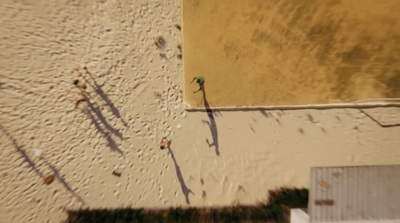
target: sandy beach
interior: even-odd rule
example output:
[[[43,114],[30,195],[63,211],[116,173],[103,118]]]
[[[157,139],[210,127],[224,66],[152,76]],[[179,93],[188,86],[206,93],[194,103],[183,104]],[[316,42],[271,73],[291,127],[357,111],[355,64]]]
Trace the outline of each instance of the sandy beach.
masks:
[[[267,198],[267,190],[282,186],[309,187],[309,167],[315,166],[400,164],[399,140],[400,132],[400,108],[303,110],[269,110],[212,112],[188,112],[184,110],[183,65],[185,55],[180,60],[177,45],[182,44],[182,31],[175,26],[181,24],[181,2],[177,0],[133,1],[53,1],[39,0],[34,2],[4,0],[0,5],[0,122],[0,215],[3,222],[59,222],[66,219],[66,209],[135,207],[218,206],[237,204],[254,204]],[[86,98],[74,109],[74,98],[79,97],[80,90],[71,83],[76,78],[87,87],[84,92]],[[160,139],[165,136],[173,141],[169,149],[160,150]],[[154,42],[161,35],[165,40],[164,47],[157,47]],[[53,175],[54,181],[47,185],[43,179]],[[207,93],[207,97],[213,97],[212,91]]]

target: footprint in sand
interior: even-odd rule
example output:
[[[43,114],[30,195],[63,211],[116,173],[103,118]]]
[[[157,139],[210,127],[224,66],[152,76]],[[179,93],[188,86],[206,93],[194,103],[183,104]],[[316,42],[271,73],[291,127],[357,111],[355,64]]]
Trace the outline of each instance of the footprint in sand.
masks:
[[[152,181],[149,183],[153,184],[151,186],[151,190],[153,190],[156,186],[156,182]]]
[[[219,182],[215,176],[211,173],[208,175],[208,179],[209,179],[213,181],[215,182],[213,183],[218,183]]]
[[[88,156],[87,155],[83,155],[82,157],[82,161],[87,161],[88,160]]]
[[[165,163],[163,163],[163,167],[164,169],[168,168],[168,165]]]
[[[149,161],[148,159],[149,163],[154,163],[155,159],[154,157],[149,157]]]
[[[196,181],[194,177],[193,176],[189,176],[188,182],[190,182],[194,183]]]
[[[167,118],[168,117],[171,115],[171,111],[170,110],[166,110],[165,112],[164,110],[164,114]]]
[[[54,190],[53,197],[56,198],[58,197],[58,190]]]
[[[223,181],[222,184],[222,190],[223,192],[227,192],[229,187],[231,186],[231,182],[230,184],[228,177],[225,176]]]
[[[184,118],[187,116],[187,112],[183,111],[183,113],[182,111],[180,115],[183,119]]]

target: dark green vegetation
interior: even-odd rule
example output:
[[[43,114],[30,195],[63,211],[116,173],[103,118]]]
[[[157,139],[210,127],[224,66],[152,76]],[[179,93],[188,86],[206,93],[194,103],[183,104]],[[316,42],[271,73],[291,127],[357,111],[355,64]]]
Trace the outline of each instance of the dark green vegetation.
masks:
[[[269,191],[269,198],[268,202],[263,203],[253,206],[243,206],[239,205],[230,207],[216,208],[171,208],[168,210],[156,210],[134,209],[129,208],[109,210],[108,209],[94,210],[69,210],[67,222],[72,223],[82,223],[103,222],[112,223],[116,222],[120,223],[135,222],[250,222],[283,222],[285,214],[289,208],[303,208],[307,206],[308,200],[308,189],[303,189],[282,188],[274,191]]]

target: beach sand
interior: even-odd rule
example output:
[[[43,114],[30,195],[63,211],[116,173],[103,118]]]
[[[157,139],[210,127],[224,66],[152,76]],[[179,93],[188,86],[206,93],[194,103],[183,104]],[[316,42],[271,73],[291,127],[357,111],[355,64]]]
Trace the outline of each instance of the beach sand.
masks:
[[[87,208],[198,206],[216,206],[236,204],[254,204],[267,198],[267,190],[282,186],[309,187],[309,167],[314,166],[385,164],[400,164],[399,141],[400,127],[382,127],[360,110],[355,109],[213,112],[212,117],[203,112],[185,112],[182,91],[182,61],[176,57],[180,52],[176,47],[181,41],[182,33],[174,25],[181,24],[180,1],[87,1],[80,3],[73,1],[39,1],[31,2],[5,0],[0,4],[0,67],[0,187],[0,215],[3,222],[59,222],[67,218],[65,210]],[[364,110],[380,123],[390,125],[400,123],[399,108],[381,108]],[[86,85],[87,99],[74,110],[74,95],[80,92],[71,82],[78,76]],[[159,142],[164,135],[173,141],[170,150],[160,150]],[[166,44],[164,48],[158,49],[153,42],[159,36],[164,36]],[[44,184],[44,177],[54,175],[54,180],[50,185]],[[87,69],[74,70],[78,66],[86,65]],[[163,52],[168,59],[159,56]]]

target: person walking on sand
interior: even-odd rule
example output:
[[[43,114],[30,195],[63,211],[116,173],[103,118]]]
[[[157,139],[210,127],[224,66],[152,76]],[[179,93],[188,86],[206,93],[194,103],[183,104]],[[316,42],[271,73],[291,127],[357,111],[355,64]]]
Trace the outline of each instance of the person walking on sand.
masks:
[[[205,78],[202,76],[196,76],[191,82],[192,84],[195,79],[196,81],[199,85],[199,89],[198,90],[193,92],[194,93],[198,92],[199,91],[203,90],[204,82],[205,82]]]
[[[77,78],[73,79],[72,83],[78,90],[79,88],[79,92],[78,94],[74,94],[74,101],[75,109],[78,108],[79,104],[84,101],[86,101],[87,97],[86,88],[87,88],[86,84],[82,82]]]
[[[162,150],[166,148],[170,148],[169,147],[171,143],[171,142],[169,139],[168,141],[166,137],[163,137],[160,143],[160,149]]]

